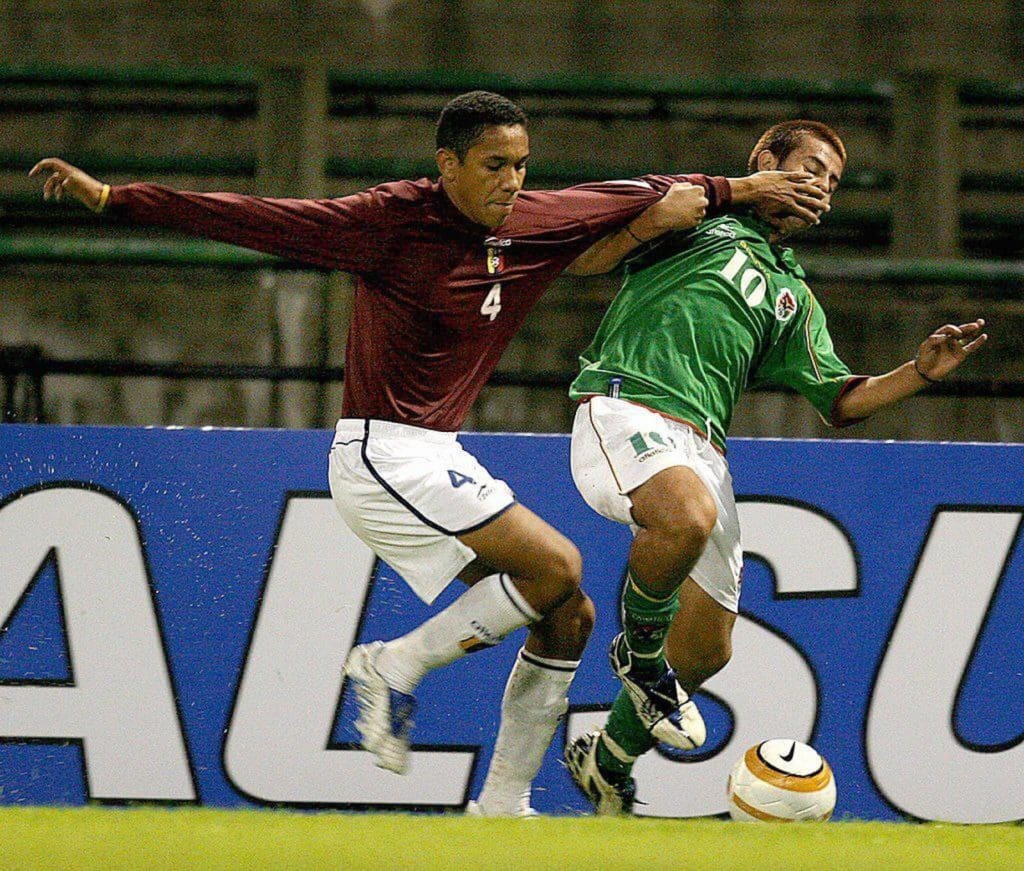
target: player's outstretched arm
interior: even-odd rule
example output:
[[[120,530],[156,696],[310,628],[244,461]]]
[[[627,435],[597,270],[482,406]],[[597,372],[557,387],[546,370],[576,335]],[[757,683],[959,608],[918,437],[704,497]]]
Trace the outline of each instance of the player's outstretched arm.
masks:
[[[704,218],[709,202],[703,186],[680,182],[672,185],[661,199],[650,206],[623,228],[600,239],[570,265],[566,271],[578,275],[595,275],[611,271],[628,255],[641,245],[669,231],[690,229],[698,225]]]
[[[829,211],[828,194],[814,183],[814,175],[802,171],[790,172],[773,170],[757,172],[745,177],[728,179],[732,194],[732,206],[760,206],[770,213],[782,210],[800,218],[810,225],[819,224],[821,213]]]
[[[960,325],[947,324],[937,329],[922,342],[914,359],[883,375],[866,379],[839,399],[836,410],[838,419],[845,420],[864,418],[884,407],[916,393],[928,385],[941,381],[987,342],[988,336],[983,330],[986,321],[980,319]]]
[[[44,178],[43,198],[60,200],[68,194],[99,213],[106,207],[134,225],[174,229],[192,236],[224,242],[266,252],[318,268],[339,269],[359,273],[374,269],[387,246],[380,241],[384,226],[381,203],[369,190],[345,197],[320,199],[270,198],[227,192],[202,193],[178,190],[162,185],[140,183],[111,187],[59,158],[45,158],[29,171],[31,176]]]
[[[106,197],[109,196],[110,187],[63,160],[51,157],[41,160],[30,170],[29,176],[44,176],[43,195],[45,200],[62,200],[65,195],[70,195],[94,211],[100,212],[106,204]]]

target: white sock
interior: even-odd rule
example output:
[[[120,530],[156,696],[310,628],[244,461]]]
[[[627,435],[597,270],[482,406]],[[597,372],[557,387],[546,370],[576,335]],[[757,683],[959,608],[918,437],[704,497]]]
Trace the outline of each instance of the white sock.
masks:
[[[386,643],[376,661],[376,668],[390,687],[410,694],[428,671],[453,661],[469,652],[496,645],[511,631],[540,619],[540,615],[533,609],[516,588],[507,574],[498,574],[485,577],[476,583],[445,609],[405,635]]]
[[[580,662],[545,658],[524,650],[520,651],[507,683],[502,705],[501,723],[489,769],[478,803],[485,815],[512,815],[528,803],[531,784],[542,763],[560,719],[568,707],[567,692]]]

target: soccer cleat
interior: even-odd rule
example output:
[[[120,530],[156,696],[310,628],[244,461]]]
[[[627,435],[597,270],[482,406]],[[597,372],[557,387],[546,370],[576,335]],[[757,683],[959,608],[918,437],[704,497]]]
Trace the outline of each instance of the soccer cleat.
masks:
[[[478,801],[470,800],[467,804],[465,812],[466,816],[481,817],[493,817],[536,818],[541,815],[530,804],[530,792],[526,791],[521,797],[516,807],[500,812],[494,812],[489,808],[485,810]]]
[[[568,770],[573,780],[593,805],[597,815],[614,815],[631,813],[635,802],[635,780],[626,774],[621,780],[611,778],[600,770],[597,761],[597,750],[601,732],[596,730],[581,735],[567,745],[564,756]]]
[[[655,739],[677,749],[691,750],[703,745],[706,739],[706,726],[698,709],[676,680],[674,671],[668,667],[653,681],[642,680],[638,677],[631,676],[632,667],[631,658],[622,633],[612,641],[609,653],[612,668],[625,687],[640,720]]]
[[[416,703],[412,695],[395,690],[389,686],[376,669],[375,661],[383,648],[383,642],[376,641],[354,647],[346,661],[345,672],[354,685],[359,712],[355,724],[362,737],[361,745],[376,756],[376,765],[399,774],[404,773],[408,764],[409,742],[408,736],[413,724],[412,718]]]

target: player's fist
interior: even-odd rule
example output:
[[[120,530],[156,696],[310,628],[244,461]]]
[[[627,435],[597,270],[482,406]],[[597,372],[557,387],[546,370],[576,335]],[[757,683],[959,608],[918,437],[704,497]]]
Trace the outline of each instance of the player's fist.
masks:
[[[659,201],[651,206],[629,226],[631,231],[639,239],[648,240],[670,230],[681,230],[690,229],[698,225],[703,219],[709,204],[705,190],[702,186],[681,182],[673,184]]]
[[[31,177],[40,176],[44,177],[43,192],[44,200],[62,200],[65,195],[70,195],[94,211],[100,210],[105,203],[101,201],[105,185],[85,172],[58,158],[47,158],[40,161],[29,171]]]

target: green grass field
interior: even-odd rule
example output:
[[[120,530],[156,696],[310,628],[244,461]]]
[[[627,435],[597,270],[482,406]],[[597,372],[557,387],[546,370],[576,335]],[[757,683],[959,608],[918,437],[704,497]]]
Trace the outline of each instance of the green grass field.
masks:
[[[410,869],[702,869],[842,869],[889,868],[1024,869],[1024,827],[931,825],[843,822],[793,825],[740,824],[715,820],[689,821],[568,817],[527,820],[483,820],[455,816],[227,811],[204,809],[8,808],[0,810],[0,869],[167,869],[267,868]]]

